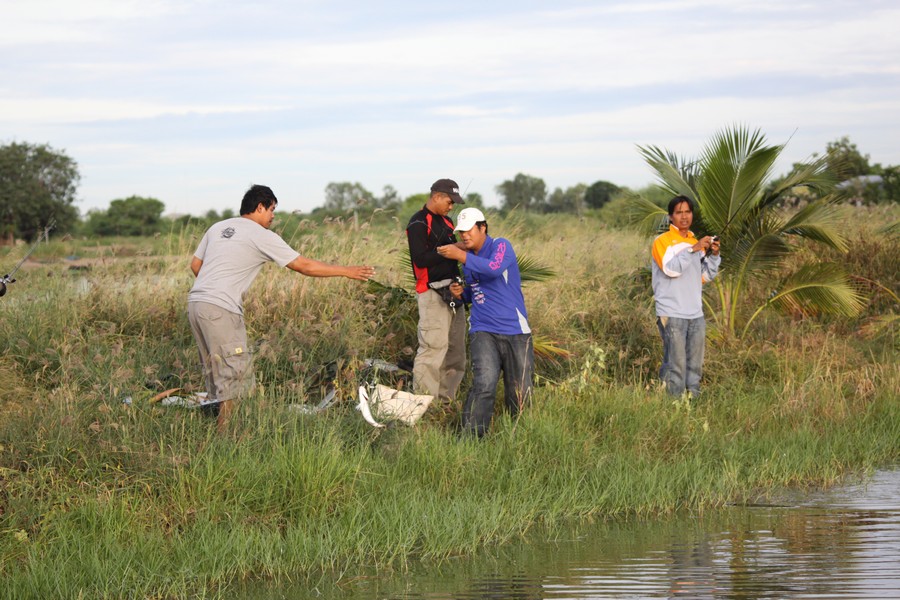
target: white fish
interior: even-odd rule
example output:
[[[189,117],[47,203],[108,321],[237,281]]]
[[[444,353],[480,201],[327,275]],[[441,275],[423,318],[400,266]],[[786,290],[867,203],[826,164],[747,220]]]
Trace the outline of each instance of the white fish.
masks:
[[[368,401],[368,394],[364,386],[359,386],[359,403],[357,406],[366,421],[373,426],[379,428],[384,427],[384,425],[374,420]]]

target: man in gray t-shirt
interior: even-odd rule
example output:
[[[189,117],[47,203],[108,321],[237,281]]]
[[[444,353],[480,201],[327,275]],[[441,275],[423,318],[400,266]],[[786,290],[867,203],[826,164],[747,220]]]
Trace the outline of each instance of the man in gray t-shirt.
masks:
[[[277,234],[269,230],[278,201],[271,189],[265,186],[253,185],[244,195],[239,216],[216,223],[205,233],[193,257],[190,267],[197,278],[188,296],[188,315],[192,331],[198,347],[206,384],[208,400],[218,402],[218,429],[222,432],[227,425],[232,409],[232,401],[252,389],[253,379],[243,314],[243,297],[264,264],[270,261],[305,275],[315,277],[344,277],[364,281],[374,276],[374,268],[367,266],[342,266],[327,264],[301,256]]]

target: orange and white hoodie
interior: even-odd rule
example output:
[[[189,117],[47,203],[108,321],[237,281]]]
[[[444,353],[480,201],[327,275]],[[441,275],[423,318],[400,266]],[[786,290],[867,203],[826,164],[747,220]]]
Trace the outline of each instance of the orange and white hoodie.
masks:
[[[706,256],[704,252],[689,252],[698,241],[690,231],[684,238],[673,224],[668,231],[654,239],[651,249],[652,261],[652,284],[656,305],[656,316],[690,319],[703,317],[702,292],[702,284],[715,279],[722,257],[712,255]]]

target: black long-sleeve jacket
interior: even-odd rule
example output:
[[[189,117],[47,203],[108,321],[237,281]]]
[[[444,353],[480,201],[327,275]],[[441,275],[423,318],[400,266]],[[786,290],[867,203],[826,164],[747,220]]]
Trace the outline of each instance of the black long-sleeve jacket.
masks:
[[[457,239],[453,231],[453,223],[449,218],[438,215],[424,207],[411,217],[406,229],[413,271],[416,281],[416,293],[422,293],[428,290],[428,283],[453,278],[459,276],[459,266],[457,261],[440,256],[435,249],[439,246],[456,243]]]

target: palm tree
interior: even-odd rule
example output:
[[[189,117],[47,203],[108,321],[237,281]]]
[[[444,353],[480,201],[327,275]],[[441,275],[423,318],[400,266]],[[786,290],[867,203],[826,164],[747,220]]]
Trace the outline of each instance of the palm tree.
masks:
[[[656,146],[638,146],[641,154],[657,175],[663,187],[673,194],[689,196],[696,204],[694,231],[701,235],[718,234],[722,240],[722,265],[714,286],[718,293],[719,309],[712,312],[719,330],[733,336],[752,283],[766,281],[777,281],[765,301],[754,309],[741,330],[741,336],[745,335],[751,323],[765,308],[778,307],[805,314],[826,313],[855,316],[863,309],[863,299],[839,265],[824,263],[809,264],[785,275],[786,261],[797,249],[791,238],[805,238],[844,252],[849,248],[841,230],[841,215],[836,203],[836,180],[827,167],[827,156],[794,165],[792,172],[782,180],[772,183],[772,171],[784,145],[768,145],[762,133],[737,126],[716,133],[697,159],[688,161]],[[637,222],[653,226],[666,217],[667,211],[639,197],[633,206]],[[814,192],[805,206],[793,212],[784,210],[781,201],[794,194],[802,186]]]

